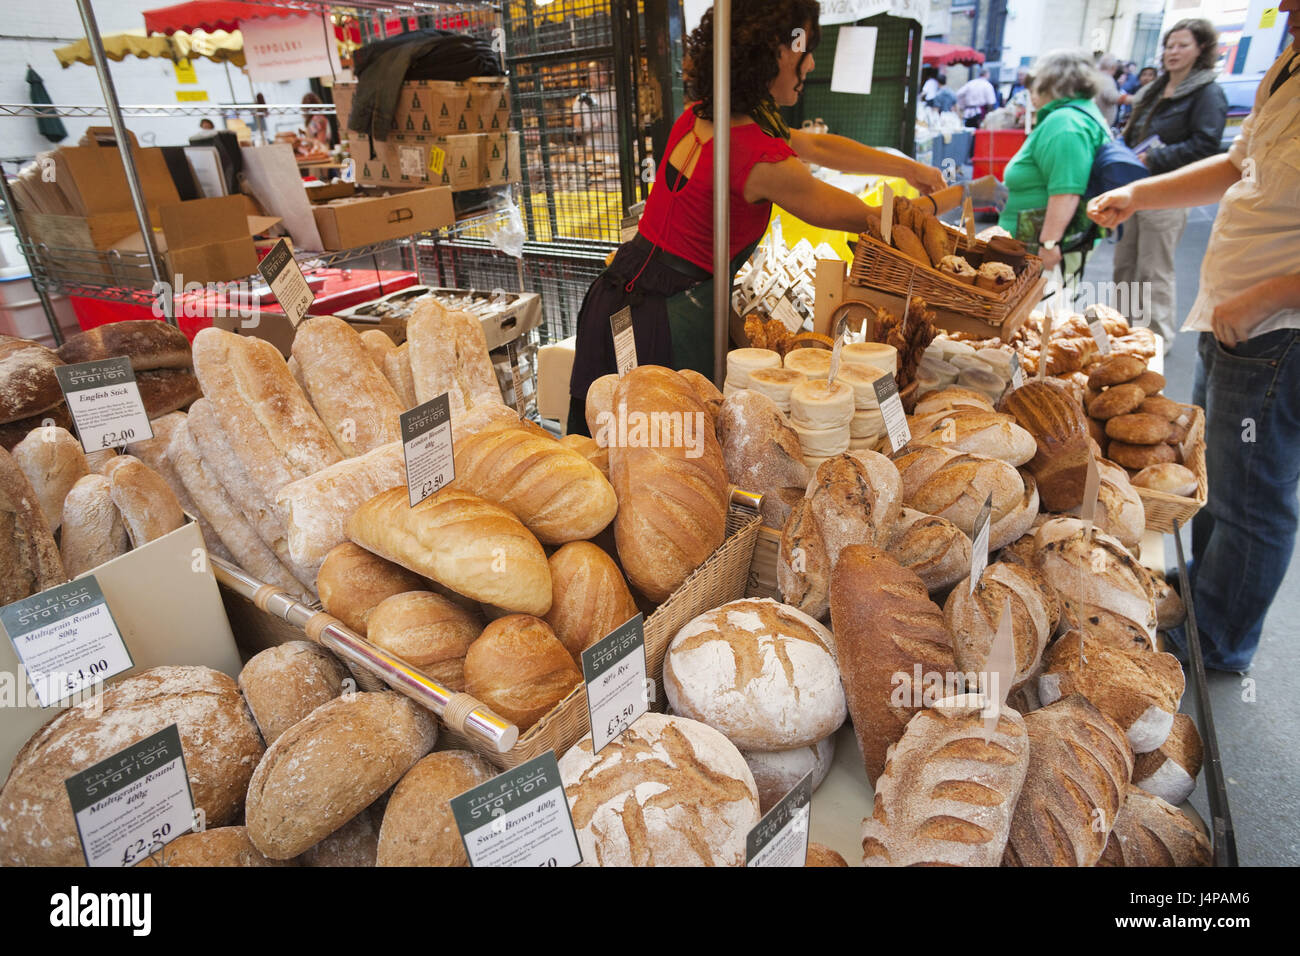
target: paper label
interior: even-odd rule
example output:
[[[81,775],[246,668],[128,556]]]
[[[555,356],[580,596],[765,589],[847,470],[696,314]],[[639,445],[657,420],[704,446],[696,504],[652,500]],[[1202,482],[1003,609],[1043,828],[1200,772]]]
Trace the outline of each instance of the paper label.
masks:
[[[198,81],[195,69],[191,62],[187,59],[174,61],[174,71],[178,84],[197,84]]]
[[[968,240],[973,243],[975,239],[976,234],[974,213],[972,200],[968,192],[964,200],[962,210],[962,217]]]
[[[973,594],[988,564],[991,516],[992,508],[992,493],[989,493],[978,515],[972,533],[973,542],[969,585],[970,593]]]
[[[880,377],[873,382],[873,387],[888,433],[892,449],[895,453],[911,440],[911,435],[898,391],[895,377],[887,374]]]
[[[630,307],[625,307],[612,315],[610,320],[615,349],[618,374],[622,376],[637,367],[636,347]]]
[[[1040,351],[1037,375],[1039,381],[1045,380],[1049,361],[1049,346],[1054,324],[1054,316],[1049,312],[1043,316],[1042,333],[1040,337]]]
[[[1019,353],[1013,353],[1011,360],[1011,385],[1013,389],[1018,389],[1025,384],[1024,374],[1020,359]]]
[[[340,177],[341,181],[347,183],[356,183],[356,162],[354,158],[350,158],[341,166]]]
[[[777,805],[773,807],[746,836],[746,867],[802,867],[806,865],[812,792],[812,772],[810,771]]]
[[[400,419],[407,478],[409,503],[412,508],[453,481],[455,476],[454,452],[450,421],[449,393],[444,393],[427,402],[401,414]]]
[[[102,591],[92,574],[0,608],[0,619],[42,707],[64,703],[85,688],[100,684],[132,667],[134,663],[114,620]]]
[[[894,207],[894,196],[891,188],[886,183],[882,189],[881,224],[881,229],[883,241],[887,245],[891,244]]]
[[[832,351],[828,375],[827,383],[833,385],[838,376],[840,370],[842,358],[842,349],[848,334],[846,329],[844,334],[836,337]]]
[[[1088,323],[1093,337],[1097,344],[1101,355],[1109,355],[1111,352],[1111,345],[1109,335],[1106,330],[1102,319],[1098,318]]]
[[[984,728],[985,740],[991,737],[996,728],[1001,708],[1005,703],[1013,684],[1016,671],[1014,635],[1010,597],[1004,603],[988,658],[985,666],[987,678],[981,690],[986,697]]]
[[[554,752],[549,751],[449,800],[471,866],[568,867],[581,862],[582,858]]]
[[[205,102],[209,100],[208,91],[200,90],[177,90],[175,95],[178,102]]]
[[[511,340],[507,345],[507,353],[511,376],[512,391],[514,397],[513,408],[523,418],[525,405],[522,380],[520,374],[518,349],[516,340]]]
[[[88,453],[153,438],[153,433],[129,357],[117,357],[108,359],[55,367],[55,372],[83,448]]]
[[[259,271],[269,284],[273,294],[293,326],[297,326],[306,315],[314,299],[314,295],[285,240],[280,238],[259,264]]]
[[[639,614],[581,653],[581,657],[593,740],[593,752],[597,753],[629,727],[648,710],[647,669],[642,615]]]
[[[86,863],[92,867],[130,867],[194,827],[195,812],[177,725],[173,724],[65,781]]]
[[[435,146],[430,148],[428,166],[429,170],[439,177],[442,175],[446,157],[446,151],[439,147]]]
[[[791,334],[798,333],[802,328],[804,319],[798,312],[791,299],[791,293],[789,289],[784,294],[778,297],[776,304],[773,308],[771,317],[779,320]]]
[[[1094,521],[1099,492],[1100,476],[1096,459],[1090,454],[1088,460],[1088,469],[1081,509],[1081,515],[1085,528],[1085,540],[1091,540]]]

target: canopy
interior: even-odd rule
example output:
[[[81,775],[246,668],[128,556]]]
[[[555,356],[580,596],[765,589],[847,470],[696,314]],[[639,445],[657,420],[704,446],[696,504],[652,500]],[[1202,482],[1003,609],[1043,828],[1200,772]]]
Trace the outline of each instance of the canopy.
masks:
[[[985,63],[985,55],[971,48],[927,40],[923,42],[922,59],[924,64],[932,66],[948,66],[956,64],[963,64],[968,65]]]
[[[145,11],[143,15],[147,32],[171,34],[177,31],[191,31],[200,29],[208,32],[237,30],[239,20],[302,16],[309,11],[286,7],[246,3],[233,0],[197,0],[177,5]]]
[[[200,30],[193,33],[178,31],[169,36],[145,36],[143,31],[132,31],[100,36],[106,54],[112,61],[120,61],[130,55],[143,59],[152,57],[169,59],[175,61],[202,57],[218,62],[228,61],[239,67],[244,66],[243,41],[240,31],[227,32],[222,29],[210,34]],[[55,49],[54,53],[64,68],[78,62],[88,64],[93,64],[88,42],[84,38],[71,44]]]

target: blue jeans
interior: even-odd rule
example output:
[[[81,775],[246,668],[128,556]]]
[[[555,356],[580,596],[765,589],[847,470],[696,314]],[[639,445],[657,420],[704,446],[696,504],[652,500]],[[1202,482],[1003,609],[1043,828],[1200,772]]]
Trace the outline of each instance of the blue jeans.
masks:
[[[1264,618],[1281,585],[1291,559],[1300,513],[1296,490],[1300,480],[1300,331],[1287,329],[1256,337],[1228,351],[1209,333],[1200,334],[1193,402],[1206,408],[1208,503],[1194,519],[1190,573],[1198,627],[1206,665],[1220,670],[1243,671],[1249,668],[1260,639]],[[1175,642],[1185,644],[1185,635],[1174,633]]]

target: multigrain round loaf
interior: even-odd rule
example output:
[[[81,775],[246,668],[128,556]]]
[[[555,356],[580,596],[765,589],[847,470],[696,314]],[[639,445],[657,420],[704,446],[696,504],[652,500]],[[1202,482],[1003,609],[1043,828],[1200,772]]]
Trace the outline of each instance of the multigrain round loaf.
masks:
[[[846,707],[830,633],[823,626],[798,610],[769,599],[741,599],[702,614],[683,626],[670,644],[664,660],[664,688],[673,713],[706,723],[746,750],[781,751],[816,743],[835,731],[846,718]]]
[[[375,867],[376,861],[383,797],[361,813],[294,859],[298,865],[315,868],[336,867]]]
[[[468,751],[452,750],[430,754],[415,764],[399,782],[385,810],[381,827],[376,865],[384,867],[419,866],[459,867],[468,866],[468,858],[449,803],[452,798],[491,779],[498,771],[481,757]]]
[[[376,606],[386,598],[404,592],[421,590],[428,585],[424,578],[392,562],[388,561],[349,541],[336,546],[327,555],[317,575],[316,586],[324,609],[361,636],[366,636],[368,619]]]
[[[341,693],[347,670],[330,652],[308,641],[292,641],[263,650],[252,657],[240,672],[238,684],[266,743],[270,745],[283,733],[318,707]]]
[[[245,816],[250,838],[262,853],[274,859],[290,859],[306,850],[362,812],[435,745],[438,727],[430,713],[402,696],[386,693],[355,693],[326,702],[280,736],[266,752],[249,781]]]
[[[457,692],[464,689],[464,663],[467,650],[484,629],[481,618],[438,594],[427,591],[410,591],[387,598],[372,610],[368,623],[368,639],[377,646],[391,652],[441,684]]]
[[[464,667],[465,690],[498,714],[515,724],[522,734],[570,693],[583,679],[568,652],[543,620],[528,615],[512,614],[491,622],[466,651]]]
[[[282,867],[299,865],[294,860],[273,860],[263,855],[252,843],[244,826],[230,826],[183,834],[158,851],[145,857],[136,865],[140,867]]]
[[[753,775],[759,795],[761,813],[765,814],[807,775],[812,772],[811,786],[814,791],[821,785],[830,769],[835,754],[835,735],[831,734],[816,743],[783,751],[766,752],[751,750],[741,752]]]
[[[618,738],[593,755],[591,734],[586,735],[558,761],[585,866],[744,866],[746,835],[760,820],[759,800],[753,777],[738,749],[719,732],[697,721],[650,712],[643,715]]]
[[[208,667],[157,667],[120,680],[95,697],[65,711],[43,726],[20,751],[0,795],[0,865],[82,866],[84,861],[64,781],[73,775],[176,723],[195,806],[204,811],[207,826],[221,827],[237,819],[250,778],[264,750],[262,740],[233,679]]]

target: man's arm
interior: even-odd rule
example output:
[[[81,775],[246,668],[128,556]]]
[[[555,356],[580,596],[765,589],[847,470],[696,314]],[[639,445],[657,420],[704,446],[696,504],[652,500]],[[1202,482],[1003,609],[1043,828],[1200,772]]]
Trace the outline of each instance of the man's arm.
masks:
[[[869,147],[848,138],[832,134],[816,134],[792,129],[790,143],[801,160],[852,174],[882,176],[904,178],[922,193],[927,195],[945,186],[941,171],[913,160]]]
[[[1227,154],[1220,154],[1194,163],[1173,172],[1147,178],[1095,197],[1088,205],[1088,215],[1101,226],[1112,229],[1139,210],[1181,208],[1211,204],[1220,200],[1228,189],[1241,179],[1242,172]]]

